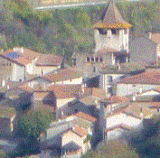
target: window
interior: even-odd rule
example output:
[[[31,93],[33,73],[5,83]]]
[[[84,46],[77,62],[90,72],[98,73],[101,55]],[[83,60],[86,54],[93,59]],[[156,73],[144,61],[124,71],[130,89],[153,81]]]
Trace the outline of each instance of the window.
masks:
[[[96,72],[96,67],[94,67],[93,70],[93,72]]]
[[[90,62],[90,58],[88,56],[87,58],[87,62]]]
[[[96,56],[95,61],[98,62],[98,57],[97,58]]]
[[[108,87],[108,93],[112,93],[112,87]]]
[[[116,34],[116,29],[111,29],[112,34]]]
[[[112,76],[107,76],[107,80],[108,82],[112,82],[113,80]]]
[[[101,56],[100,61],[101,62],[103,62],[103,58]]]
[[[107,35],[107,30],[105,29],[100,29],[102,28],[98,29],[100,34],[105,35]]]
[[[91,61],[94,62],[94,58],[92,56]]]

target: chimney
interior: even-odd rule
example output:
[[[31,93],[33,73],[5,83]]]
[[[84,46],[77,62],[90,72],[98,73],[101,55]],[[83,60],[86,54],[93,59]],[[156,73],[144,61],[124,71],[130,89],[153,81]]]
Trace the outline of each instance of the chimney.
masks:
[[[148,32],[148,38],[151,39],[152,33],[150,32]]]

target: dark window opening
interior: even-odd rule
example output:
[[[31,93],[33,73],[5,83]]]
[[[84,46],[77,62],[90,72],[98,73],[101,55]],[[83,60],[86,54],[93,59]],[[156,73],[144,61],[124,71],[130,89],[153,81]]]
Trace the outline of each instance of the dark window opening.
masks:
[[[112,87],[109,87],[108,89],[108,93],[112,93]]]
[[[105,35],[107,34],[107,30],[105,29],[100,29],[102,28],[98,29],[100,34]]]
[[[112,76],[107,76],[107,80],[108,82],[112,82],[113,80]]]
[[[77,113],[78,111],[78,109],[75,109],[74,112]]]
[[[90,58],[88,56],[87,58],[87,62],[90,62]]]
[[[94,58],[92,56],[91,61],[94,62]]]
[[[19,79],[19,82],[22,82],[22,79]]]
[[[112,34],[116,34],[116,30],[115,29],[111,29]]]
[[[93,72],[96,72],[96,67],[94,67],[93,70]]]
[[[96,62],[98,62],[98,57],[95,58]]]
[[[100,62],[103,62],[103,58],[100,58]]]

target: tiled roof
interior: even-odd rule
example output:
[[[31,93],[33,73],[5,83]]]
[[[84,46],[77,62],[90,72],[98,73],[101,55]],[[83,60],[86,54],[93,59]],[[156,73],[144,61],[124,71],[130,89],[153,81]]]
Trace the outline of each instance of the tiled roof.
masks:
[[[109,0],[111,1],[109,2],[107,7],[104,13],[103,13],[101,21],[100,21],[94,25],[94,28],[127,28],[131,27],[131,25],[123,19],[115,4],[113,0]]]
[[[137,73],[141,72],[145,70],[145,65],[147,64],[140,62],[142,63],[138,62],[132,62],[128,63],[123,63],[118,65],[120,66],[114,65],[108,65],[102,68],[101,72],[104,74],[124,74]]]
[[[106,97],[106,93],[105,90],[104,90],[100,88],[93,87],[89,88],[86,88],[84,92],[83,96],[91,96],[91,95],[96,97],[100,99],[102,99]]]
[[[102,56],[109,53],[115,53],[119,52],[119,51],[112,48],[103,48],[99,50],[96,52],[96,55]]]
[[[36,64],[36,66],[59,66],[62,62],[64,58],[59,56],[57,56],[53,54],[44,54],[40,55],[40,56],[37,61]]]
[[[150,108],[160,108],[160,102],[151,102],[150,105],[151,103]]]
[[[33,89],[28,86],[24,84],[17,87],[29,93],[32,93],[33,91]]]
[[[87,105],[91,106],[96,104],[96,101],[100,99],[97,99],[97,97],[91,95],[89,96],[85,96],[81,98],[80,97],[80,101]]]
[[[101,101],[103,102],[108,101],[111,103],[116,103],[129,102],[129,98],[122,96],[110,96],[112,97],[102,99]]]
[[[94,122],[97,120],[96,118],[92,116],[82,112],[78,112],[74,115],[76,116],[89,121]]]
[[[82,73],[75,68],[65,68],[67,69],[59,70],[61,71],[55,73],[54,71],[54,73],[50,73],[43,76],[42,77],[53,82],[57,82],[62,81],[69,80],[82,77]]]
[[[160,33],[151,33],[151,40],[156,43],[159,44],[160,44]]]
[[[145,118],[152,115],[151,109],[150,111],[149,108],[142,107],[140,104],[133,104],[131,105],[130,105],[126,108],[124,110],[125,113],[132,115],[136,117],[141,118],[141,117]],[[143,113],[143,116],[140,115]]]
[[[127,77],[119,81],[118,83],[129,84],[154,84],[159,85],[160,83],[160,73],[156,72],[157,71],[154,71],[150,72],[146,72],[136,75],[129,77]]]
[[[60,84],[56,84],[54,85],[48,86],[46,89],[50,91],[53,91],[54,95],[59,99],[72,98],[76,97],[77,96],[82,93],[82,89],[80,84],[66,84],[62,85]]]
[[[0,53],[0,57],[1,56],[7,59],[20,65],[24,66],[30,63],[31,63],[32,60],[36,58],[40,55],[40,53],[24,48],[17,48],[14,50],[15,49],[11,50],[10,50]]]
[[[72,129],[73,133],[74,132],[81,137],[83,137],[88,134],[87,130],[86,130],[83,128],[77,125],[75,125]]]

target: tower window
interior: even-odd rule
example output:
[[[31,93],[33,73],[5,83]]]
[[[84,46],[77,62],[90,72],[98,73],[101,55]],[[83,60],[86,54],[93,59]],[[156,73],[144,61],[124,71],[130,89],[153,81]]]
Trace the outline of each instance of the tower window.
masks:
[[[90,62],[90,58],[88,56],[87,58],[87,62]]]
[[[91,61],[94,62],[94,58],[92,56]]]
[[[98,62],[98,57],[95,58],[96,62]]]
[[[116,34],[116,29],[111,29],[112,34]]]
[[[96,67],[94,67],[93,70],[93,72],[96,72]]]
[[[100,34],[106,35],[107,34],[107,30],[105,29],[100,29],[102,28],[98,29]]]

